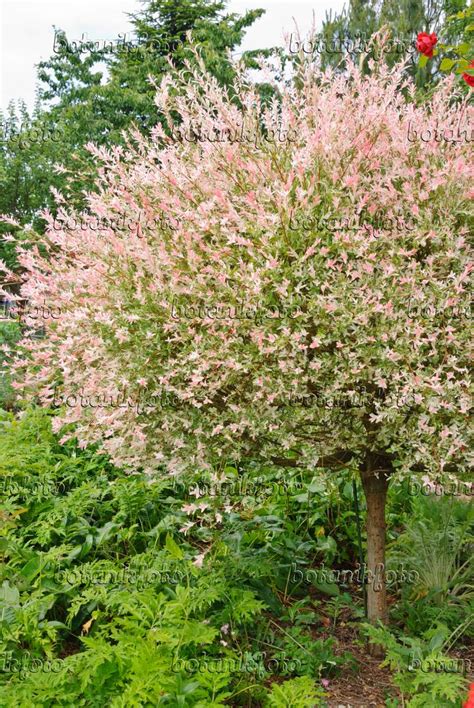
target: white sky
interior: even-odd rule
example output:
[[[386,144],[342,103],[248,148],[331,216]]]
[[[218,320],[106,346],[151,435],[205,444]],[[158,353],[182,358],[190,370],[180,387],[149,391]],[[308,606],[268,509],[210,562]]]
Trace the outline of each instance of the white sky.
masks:
[[[65,31],[69,40],[80,40],[84,32],[87,40],[112,40],[117,38],[119,33],[130,31],[131,26],[124,12],[137,12],[142,6],[139,0],[0,0],[0,110],[5,110],[10,100],[24,99],[31,109],[34,102],[36,78],[36,65],[39,61],[48,59],[53,53],[54,26]],[[294,17],[303,35],[311,27],[313,10],[319,26],[327,10],[341,11],[345,0],[228,0],[228,10],[241,13],[247,9],[264,8],[267,13],[248,30],[242,49],[261,48],[283,44],[283,30],[291,32],[294,27]]]

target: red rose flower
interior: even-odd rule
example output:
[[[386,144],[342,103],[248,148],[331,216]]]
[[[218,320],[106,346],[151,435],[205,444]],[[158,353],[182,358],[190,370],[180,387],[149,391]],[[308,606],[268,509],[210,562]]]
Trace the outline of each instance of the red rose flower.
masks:
[[[471,87],[474,87],[474,76],[466,73],[463,73],[462,78],[463,76],[464,81]],[[474,68],[474,60],[472,60],[469,65],[469,68]]]
[[[468,697],[467,701],[463,704],[463,708],[474,708],[474,683],[471,683]],[[474,77],[469,77],[472,78]]]
[[[433,57],[433,49],[436,44],[438,39],[435,33],[428,34],[425,32],[420,32],[417,37],[416,47],[418,51],[429,58]]]

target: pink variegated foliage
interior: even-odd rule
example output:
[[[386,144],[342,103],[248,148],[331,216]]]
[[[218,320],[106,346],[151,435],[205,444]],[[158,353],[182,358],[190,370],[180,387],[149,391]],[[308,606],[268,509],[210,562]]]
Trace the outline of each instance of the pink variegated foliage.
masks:
[[[63,406],[54,423],[85,445],[100,440],[116,463],[153,472],[166,466],[171,473],[220,465],[247,456],[299,456],[305,464],[319,464],[328,457],[350,451],[355,462],[371,450],[390,454],[403,474],[418,469],[435,473],[461,470],[467,462],[470,255],[467,238],[473,211],[472,143],[448,137],[472,125],[473,109],[457,95],[452,76],[440,84],[431,99],[417,106],[414,87],[405,77],[402,64],[392,70],[378,63],[366,77],[352,64],[345,75],[319,71],[306,62],[290,77],[279,71],[273,81],[276,99],[263,105],[251,82],[240,73],[232,98],[201,68],[179,79],[166,77],[157,92],[157,103],[175,134],[179,121],[183,134],[222,135],[222,130],[263,125],[268,139],[173,140],[159,125],[148,140],[132,135],[127,150],[93,150],[102,164],[99,193],[89,196],[89,212],[101,219],[124,216],[141,224],[102,230],[53,228],[72,215],[62,202],[56,222],[49,213],[45,249],[25,252],[21,261],[28,274],[21,293],[34,304],[50,303],[61,310],[61,318],[45,322],[47,338],[24,341],[25,350],[16,366],[19,392],[49,405],[55,395],[82,395],[84,405]],[[131,400],[157,395],[143,411],[131,406],[87,406],[91,396],[116,396],[123,390]],[[323,221],[336,218],[349,223],[358,215],[356,227],[329,231]],[[438,128],[438,140],[413,139],[429,128]],[[381,217],[398,225],[394,229],[379,228]]]

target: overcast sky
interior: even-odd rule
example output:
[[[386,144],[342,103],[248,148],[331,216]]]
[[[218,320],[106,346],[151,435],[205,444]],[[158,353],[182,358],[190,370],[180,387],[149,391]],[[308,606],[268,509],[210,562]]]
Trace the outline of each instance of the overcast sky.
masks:
[[[36,78],[35,66],[39,61],[48,59],[53,53],[54,26],[64,30],[70,40],[80,40],[84,32],[87,40],[112,40],[132,28],[125,13],[138,11],[142,6],[139,0],[0,0],[0,24],[1,28],[0,57],[0,109],[5,110],[10,100],[23,98],[31,109],[34,101]],[[304,34],[311,27],[313,10],[319,26],[329,8],[340,12],[345,0],[229,0],[228,5],[229,10],[241,13],[247,9],[262,7],[266,9],[265,15],[248,30],[243,49],[259,48],[283,44],[283,30],[290,31],[294,28],[293,17]]]

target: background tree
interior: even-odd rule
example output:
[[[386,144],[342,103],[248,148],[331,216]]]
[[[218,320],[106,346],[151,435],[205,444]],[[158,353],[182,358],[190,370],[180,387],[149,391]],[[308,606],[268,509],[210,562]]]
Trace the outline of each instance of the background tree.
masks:
[[[31,223],[36,232],[42,233],[45,224],[40,215],[41,209],[55,207],[51,189],[59,189],[68,203],[78,208],[84,208],[84,192],[93,188],[97,174],[96,163],[85,146],[90,142],[109,147],[123,145],[122,131],[134,125],[145,133],[161,119],[154,101],[156,89],[150,81],[151,75],[159,82],[171,69],[169,61],[172,57],[176,71],[182,69],[185,57],[191,58],[187,33],[193,31],[208,69],[224,84],[231,82],[234,72],[227,54],[241,44],[247,28],[263,14],[264,10],[250,10],[241,15],[225,12],[226,2],[211,0],[145,0],[143,10],[132,16],[133,33],[114,45],[70,41],[64,32],[55,28],[53,56],[38,65],[38,77],[41,83],[35,108],[31,116],[22,102],[16,112],[12,104],[6,117],[1,117],[4,135],[0,149],[0,213],[12,215],[23,226]],[[12,267],[15,262],[15,244],[0,241],[0,257]],[[243,53],[242,60],[251,66],[254,52]],[[18,239],[22,233],[19,227],[16,231]],[[55,170],[53,165],[61,165],[61,170]]]
[[[133,30],[123,43],[114,48],[109,46],[93,48],[88,52],[74,51],[74,46],[63,32],[56,30],[57,55],[39,65],[38,77],[46,86],[39,92],[43,102],[57,101],[48,111],[49,118],[57,125],[68,125],[62,162],[84,177],[94,175],[93,162],[84,146],[91,141],[98,145],[123,145],[122,131],[133,124],[143,131],[149,130],[161,119],[154,101],[156,89],[149,77],[158,82],[170,71],[171,58],[177,71],[181,69],[185,58],[191,58],[188,33],[193,32],[195,39],[202,46],[202,55],[207,67],[223,84],[229,84],[234,74],[227,54],[241,44],[247,28],[263,14],[264,10],[251,10],[240,16],[235,13],[226,13],[224,0],[145,0],[143,11],[131,15]],[[88,171],[67,156],[71,153],[90,163]],[[78,195],[85,186],[81,184],[75,190]],[[251,62],[252,52],[243,57]]]
[[[0,113],[0,122],[2,137],[0,148],[0,213],[12,216],[21,225],[30,225],[39,230],[44,223],[39,217],[40,210],[46,207],[53,207],[54,202],[50,186],[66,188],[64,180],[54,169],[58,149],[63,138],[63,134],[57,125],[52,125],[37,103],[32,113],[29,113],[25,103],[20,101],[17,106],[11,101],[6,117]],[[3,240],[7,231],[11,231],[11,227],[1,223],[0,228],[0,258],[12,267],[16,264],[15,242]],[[15,232],[19,239],[23,232],[19,227]]]
[[[465,469],[467,444],[465,426],[468,407],[468,225],[472,212],[472,164],[468,142],[418,138],[429,125],[458,130],[460,113],[453,100],[452,80],[436,88],[433,99],[417,108],[409,98],[416,88],[405,83],[402,67],[393,72],[380,62],[368,78],[351,64],[347,74],[320,74],[308,63],[292,85],[276,84],[282,99],[265,106],[256,90],[239,75],[235,88],[241,100],[237,106],[213,78],[195,70],[192,80],[177,84],[165,78],[157,98],[172,138],[159,123],[149,139],[135,135],[123,157],[98,148],[94,154],[103,161],[98,194],[89,194],[88,209],[99,217],[142,216],[142,224],[103,231],[48,230],[49,253],[26,252],[21,261],[30,275],[22,291],[33,303],[51,301],[62,310],[59,320],[46,323],[50,336],[40,341],[24,341],[25,355],[16,367],[27,372],[18,388],[48,404],[70,396],[55,421],[56,430],[73,423],[65,438],[77,436],[81,446],[100,440],[115,463],[152,474],[178,474],[197,469],[223,470],[228,460],[256,459],[305,468],[342,468],[360,474],[367,502],[368,569],[384,563],[385,535],[384,505],[389,481],[428,471],[431,477]],[[368,586],[368,611],[371,621],[388,619],[384,578],[379,588]],[[180,140],[174,116],[178,114],[182,130],[199,130],[199,141]],[[130,405],[114,406],[109,401],[124,391]],[[461,106],[468,125],[473,107]],[[245,140],[234,135],[245,120]],[[58,218],[66,219],[68,211],[60,207]],[[148,405],[136,408],[145,395]],[[254,131],[263,122],[263,135]]]
[[[467,0],[382,0],[351,0],[341,13],[327,13],[320,35],[322,46],[337,48],[345,43],[359,50],[358,38],[362,37],[366,40],[375,32],[387,25],[391,31],[394,45],[385,58],[390,65],[394,65],[408,49],[411,53],[409,71],[419,88],[425,88],[439,77],[436,66],[429,62],[421,66],[418,62],[418,54],[415,48],[415,41],[419,32],[427,31],[443,35],[445,41],[454,43],[459,36],[458,28],[446,22],[448,16],[467,8]],[[322,66],[336,66],[344,58],[341,52],[331,53],[323,52],[321,56]],[[355,61],[359,60],[361,52],[349,51],[348,55]],[[365,71],[369,72],[368,59],[364,65]]]

